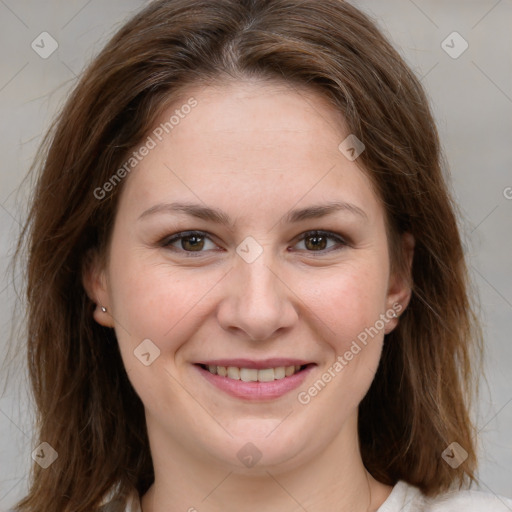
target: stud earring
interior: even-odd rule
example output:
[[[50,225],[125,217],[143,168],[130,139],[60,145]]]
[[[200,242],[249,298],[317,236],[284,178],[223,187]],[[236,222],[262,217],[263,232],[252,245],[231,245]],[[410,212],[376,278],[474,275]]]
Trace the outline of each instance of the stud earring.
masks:
[[[106,308],[103,306],[101,306],[101,310],[104,314],[105,313],[107,312],[107,308]]]
[[[393,319],[394,318],[398,318],[398,313],[397,315],[396,311],[393,311],[391,315]]]

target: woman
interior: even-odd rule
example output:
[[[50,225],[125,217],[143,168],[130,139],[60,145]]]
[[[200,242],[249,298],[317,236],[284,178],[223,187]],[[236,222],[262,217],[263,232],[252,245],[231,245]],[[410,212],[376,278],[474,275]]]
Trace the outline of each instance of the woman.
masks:
[[[28,249],[29,367],[39,415],[40,446],[29,495],[16,506],[15,511],[126,511],[325,510],[332,511],[509,510],[511,500],[460,489],[476,480],[475,430],[468,415],[476,357],[481,349],[480,331],[468,299],[466,270],[457,224],[442,172],[438,137],[425,95],[417,79],[368,18],[340,0],[156,0],[123,26],[83,75],[48,138],[31,212],[23,237]]]

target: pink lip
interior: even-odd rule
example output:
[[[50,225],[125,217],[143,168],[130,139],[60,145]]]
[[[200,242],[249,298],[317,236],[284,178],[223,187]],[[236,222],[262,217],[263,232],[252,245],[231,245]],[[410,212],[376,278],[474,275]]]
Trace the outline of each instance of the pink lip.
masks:
[[[249,359],[244,359],[241,358],[237,359],[218,359],[198,362],[195,364],[200,364],[216,366],[223,366],[227,367],[229,366],[241,368],[256,369],[261,369],[291,366],[297,365],[301,366],[312,363],[309,361],[295,359],[279,358],[271,358],[257,361]]]
[[[263,401],[277,398],[300,386],[312,369],[317,365],[312,364],[292,376],[270,382],[246,382],[239,380],[232,379],[213,374],[196,364],[194,366],[206,380],[221,390],[234,397],[252,401]],[[281,364],[277,366],[291,366],[291,364],[287,365]],[[271,365],[269,366],[262,366],[262,368],[274,367]],[[241,365],[241,367],[250,368],[249,366]],[[234,363],[226,366],[236,366]],[[218,364],[218,366],[225,366],[224,364]],[[267,360],[264,364],[268,364]]]

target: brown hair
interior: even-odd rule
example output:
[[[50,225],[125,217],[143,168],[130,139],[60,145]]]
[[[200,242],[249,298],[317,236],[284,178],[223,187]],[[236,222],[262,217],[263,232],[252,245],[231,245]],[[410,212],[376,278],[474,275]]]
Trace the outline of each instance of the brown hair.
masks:
[[[406,261],[397,244],[399,233],[410,232],[416,241],[412,272],[413,296],[396,329],[386,336],[380,365],[371,388],[359,407],[360,448],[366,469],[378,480],[391,486],[400,479],[420,487],[425,494],[434,495],[453,485],[474,482],[476,463],[473,428],[468,411],[473,392],[473,358],[481,354],[481,333],[469,300],[467,272],[453,205],[445,180],[437,131],[423,89],[408,67],[367,16],[341,0],[155,0],[123,26],[86,70],[45,140],[35,167],[40,170],[29,216],[19,243],[19,254],[27,248],[28,364],[37,411],[38,442],[48,442],[60,455],[47,470],[33,464],[29,494],[17,504],[16,511],[93,511],[116,483],[118,496],[126,495],[134,486],[142,496],[154,479],[143,406],[126,375],[113,330],[95,324],[92,314],[94,305],[83,290],[82,273],[91,248],[104,256],[123,182],[99,201],[93,191],[108,181],[147,133],[164,107],[188,86],[227,78],[241,79],[249,77],[284,81],[298,87],[314,87],[343,115],[349,128],[367,147],[359,159],[385,206],[394,268],[404,270]],[[468,458],[455,470],[443,461],[440,453],[455,440],[468,452]]]

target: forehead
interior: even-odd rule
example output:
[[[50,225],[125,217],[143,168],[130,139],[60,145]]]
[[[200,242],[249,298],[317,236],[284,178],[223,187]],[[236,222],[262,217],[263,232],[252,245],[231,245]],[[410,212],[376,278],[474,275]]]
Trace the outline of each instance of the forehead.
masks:
[[[299,89],[286,83],[253,81],[239,82],[231,81],[214,86],[191,89],[187,97],[194,97],[198,103],[189,116],[171,131],[169,139],[180,145],[195,140],[198,158],[203,150],[212,156],[220,156],[224,159],[239,160],[247,164],[247,157],[258,155],[252,169],[271,166],[271,162],[280,163],[290,158],[290,152],[304,154],[312,158],[319,152],[335,153],[344,129],[342,116],[318,93],[306,88]],[[175,109],[179,110],[181,101],[171,107],[156,121],[164,122]]]
[[[377,203],[370,180],[355,162],[349,161],[339,150],[339,145],[349,134],[340,113],[321,95],[307,88],[298,89],[287,84],[246,81],[191,88],[159,116],[150,135],[155,145],[138,164],[125,185],[122,202],[136,203],[149,208],[149,203],[186,197],[228,208],[229,204],[242,208],[278,204],[290,207],[298,201],[352,199],[372,209],[372,202]]]

